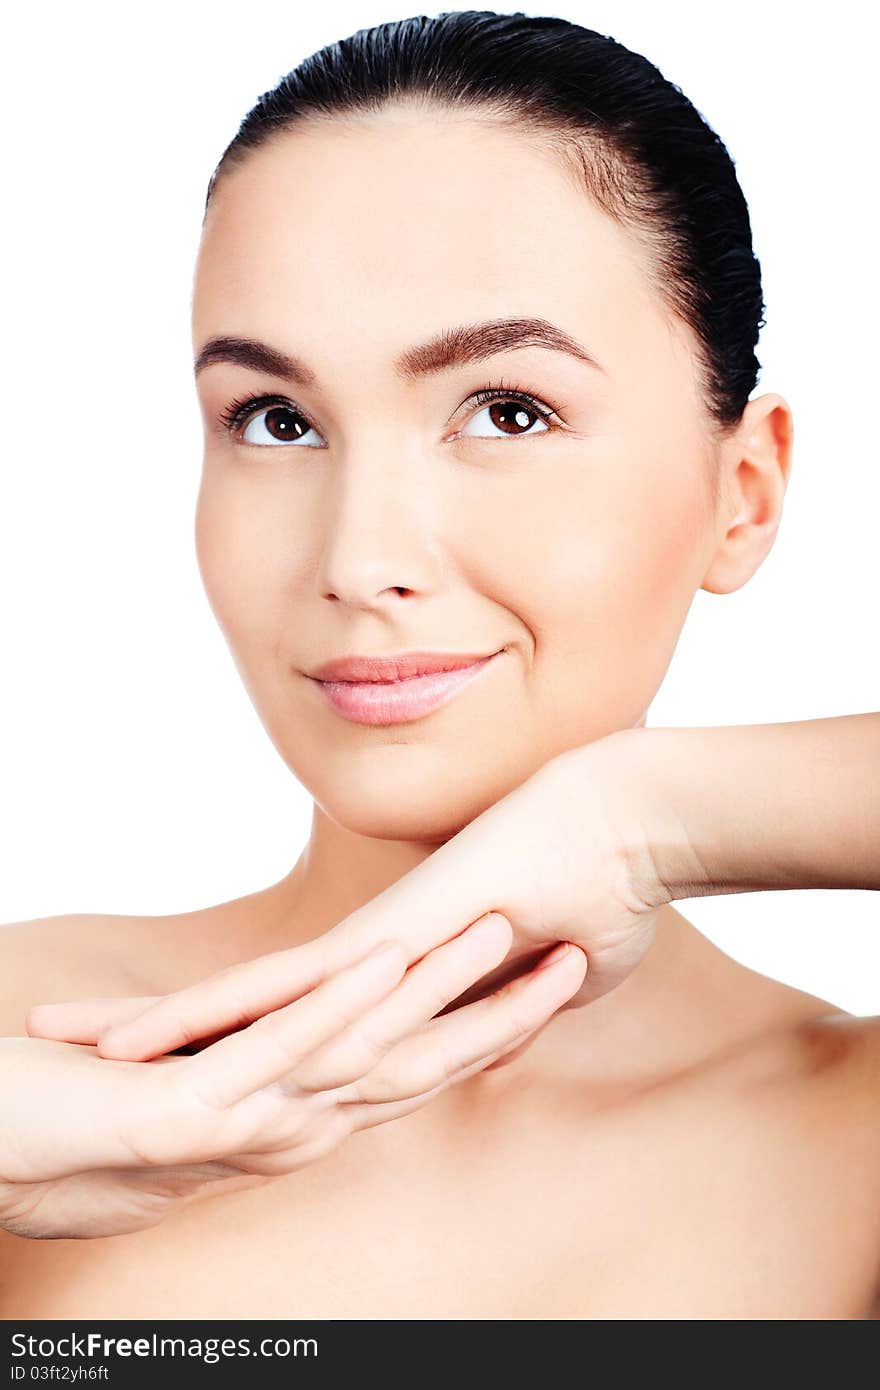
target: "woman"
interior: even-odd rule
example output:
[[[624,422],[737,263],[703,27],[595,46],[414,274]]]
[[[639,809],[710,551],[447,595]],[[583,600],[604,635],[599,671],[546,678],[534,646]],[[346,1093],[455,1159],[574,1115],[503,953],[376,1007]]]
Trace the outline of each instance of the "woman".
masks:
[[[316,801],[310,841],[291,873],[259,894],[171,919],[74,919],[9,927],[4,1112],[21,1117],[0,1157],[4,1317],[870,1317],[877,1275],[880,1135],[869,1110],[876,1071],[875,1027],[732,962],[669,906],[676,895],[796,884],[772,850],[773,807],[764,806],[768,844],[733,823],[729,796],[697,816],[690,746],[727,761],[727,782],[749,795],[741,740],[643,727],[697,588],[730,593],[755,573],[774,541],[791,461],[791,410],[776,393],[751,400],[763,298],[745,204],[725,148],[682,94],[642,57],[567,21],[468,12],[379,26],[311,57],[256,104],[211,179],[193,295],[193,339],[206,445],[197,517],[198,558],[208,594],[250,694],[280,754]],[[813,833],[817,883],[859,883],[872,846],[842,868]],[[802,747],[868,735],[861,721],[786,746],[790,796]],[[855,755],[840,760],[869,806]],[[575,943],[543,971],[548,944]]]

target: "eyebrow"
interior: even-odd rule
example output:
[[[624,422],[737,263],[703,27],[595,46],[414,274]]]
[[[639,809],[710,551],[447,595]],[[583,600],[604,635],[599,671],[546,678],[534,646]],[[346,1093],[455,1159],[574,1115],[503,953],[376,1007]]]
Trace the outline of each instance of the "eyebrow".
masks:
[[[570,355],[600,371],[605,369],[585,347],[563,330],[545,319],[533,317],[512,317],[461,325],[442,331],[426,341],[404,350],[395,360],[394,369],[399,376],[411,380],[482,360],[507,350],[534,346]],[[226,362],[274,375],[300,386],[312,386],[317,375],[300,359],[256,339],[232,336],[210,338],[199,351],[194,364],[195,376],[212,363]]]

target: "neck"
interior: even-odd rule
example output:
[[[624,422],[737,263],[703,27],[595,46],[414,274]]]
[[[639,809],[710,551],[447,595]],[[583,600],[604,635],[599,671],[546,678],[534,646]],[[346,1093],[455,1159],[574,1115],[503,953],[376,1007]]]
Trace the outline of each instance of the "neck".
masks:
[[[690,1057],[694,1045],[718,1043],[724,1026],[725,996],[736,973],[742,978],[750,973],[722,952],[670,905],[657,911],[653,943],[636,969],[616,988],[587,1006],[562,1011],[531,1045],[498,1070],[511,1079],[558,1071],[561,1056],[566,1072],[575,1067],[580,1078],[586,1068],[597,1086],[616,1085]],[[240,900],[242,959],[302,944],[319,936],[387,888],[433,852],[434,844],[370,839],[351,832],[329,818],[316,803],[310,838],[295,866],[284,878],[253,898]]]

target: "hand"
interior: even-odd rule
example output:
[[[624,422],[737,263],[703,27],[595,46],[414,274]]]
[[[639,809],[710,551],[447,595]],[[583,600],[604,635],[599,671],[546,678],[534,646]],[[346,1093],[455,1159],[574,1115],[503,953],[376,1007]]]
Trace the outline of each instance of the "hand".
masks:
[[[190,987],[152,1001],[85,1001],[74,1014],[58,1012],[75,1006],[43,1007],[37,1017],[42,1034],[95,1043],[104,1058],[144,1059],[241,1026],[283,1006],[383,938],[398,939],[412,963],[489,910],[501,912],[514,927],[510,951],[500,967],[455,1001],[461,1007],[530,968],[549,944],[567,940],[580,947],[589,963],[584,981],[564,1002],[565,1008],[586,1003],[620,983],[644,955],[652,938],[657,910],[670,896],[655,874],[649,845],[656,826],[665,824],[650,781],[640,776],[638,746],[627,735],[644,738],[653,731],[631,730],[558,755],[390,887],[313,941],[236,965]]]
[[[405,951],[395,942],[383,942],[353,963],[327,970],[291,1002],[190,1056],[164,1056],[150,1062],[107,1060],[91,1048],[32,1036],[0,1038],[0,1226],[15,1234],[39,1238],[92,1237],[122,1233],[156,1225],[174,1206],[222,1191],[269,1180],[314,1162],[353,1132],[406,1113],[504,1055],[543,1025],[580,983],[586,964],[577,950],[478,1002],[436,1019],[435,1013],[506,956],[511,940],[510,924],[491,913],[428,953],[408,971]],[[121,1017],[151,1001],[132,999],[35,1006],[27,1017],[31,1035],[54,1016],[59,1030],[81,1041],[93,1031],[95,1015]]]

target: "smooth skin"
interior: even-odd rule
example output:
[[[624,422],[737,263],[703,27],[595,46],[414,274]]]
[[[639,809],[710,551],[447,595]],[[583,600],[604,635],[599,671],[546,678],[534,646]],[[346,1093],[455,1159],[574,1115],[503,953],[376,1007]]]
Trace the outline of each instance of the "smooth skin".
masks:
[[[723,595],[747,582],[774,543],[791,462],[791,411],[775,392],[750,401],[739,430],[719,439],[703,410],[690,332],[664,310],[647,278],[644,249],[600,213],[539,141],[487,121],[404,107],[282,136],[220,184],[205,222],[193,291],[193,350],[222,334],[263,341],[309,364],[311,385],[217,360],[198,375],[206,444],[195,537],[206,590],[254,704],[283,759],[315,799],[311,838],[289,875],[258,894],[174,918],[76,918],[7,927],[12,1038],[37,1002],[122,995],[152,1023],[195,1006],[212,1029],[229,1021],[215,983],[171,1002],[159,1000],[242,965],[266,1008],[266,956],[301,949],[313,965],[363,908],[382,937],[398,933],[372,901],[470,839],[469,865],[499,844],[489,906],[503,912],[521,880],[561,885],[569,923],[579,904],[563,852],[586,804],[599,831],[597,864],[610,844],[611,761],[584,791],[580,756],[640,735],[697,588]],[[602,956],[573,950],[557,968],[559,999],[535,1001],[528,1044],[483,1062],[393,1124],[374,1124],[297,1170],[214,1201],[184,1202],[123,1240],[1,1240],[4,1316],[867,1317],[873,1304],[880,1239],[879,1138],[868,1102],[876,1085],[875,1029],[820,1000],[753,973],[718,950],[669,904],[644,898],[627,962],[590,1001],[576,995],[601,978]],[[422,720],[388,727],[356,726],[329,709],[307,672],[334,655],[430,649],[504,651],[456,700]],[[600,367],[533,345],[408,381],[392,370],[399,352],[458,324],[540,315],[587,345]],[[163,1080],[247,1039],[247,1029],[184,1059],[122,1060],[88,1002],[77,1020],[101,1045],[24,1038],[13,1045],[73,1050],[94,1069],[135,1068]],[[472,393],[503,380],[555,408],[557,427],[504,435]],[[258,411],[236,435],[218,417],[247,394],[276,396],[308,424],[301,442],[273,442]],[[616,872],[645,841],[642,803],[624,815],[595,898],[602,908],[627,881]],[[510,911],[512,962],[568,933]],[[449,939],[469,924],[444,918],[439,933]],[[470,979],[493,974],[471,954]],[[418,956],[419,920],[405,935]],[[653,807],[656,781],[640,783]]]
[[[448,1086],[501,1057],[552,1016],[579,976],[551,961],[489,998],[438,1019],[433,1016],[501,958],[512,940],[508,922],[490,913],[407,970],[406,949],[396,941],[383,941],[352,965],[289,989],[286,1004],[188,1058],[160,1056],[153,1065],[105,1061],[101,1051],[49,1040],[0,1038],[3,1114],[16,1117],[0,1137],[0,1221],[13,1234],[43,1239],[90,1238],[143,1229],[162,1220],[173,1207],[212,1193],[210,1185],[219,1181],[227,1192],[257,1178],[289,1174],[316,1160],[355,1130],[406,1114]],[[383,1053],[404,1039],[388,1067],[376,1064],[379,1038]],[[238,988],[231,978],[222,979],[226,1009]],[[580,959],[580,976],[586,968],[585,954],[566,945],[561,949]],[[73,1028],[76,1042],[90,1029]]]

